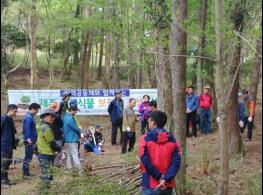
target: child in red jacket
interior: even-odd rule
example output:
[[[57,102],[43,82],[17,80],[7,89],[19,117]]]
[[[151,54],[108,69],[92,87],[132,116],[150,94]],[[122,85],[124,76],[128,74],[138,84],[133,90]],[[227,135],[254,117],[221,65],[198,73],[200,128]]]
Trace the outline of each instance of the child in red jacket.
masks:
[[[174,186],[174,178],[179,170],[181,162],[181,150],[178,141],[175,140],[173,134],[164,129],[164,127],[167,121],[167,117],[165,113],[161,111],[156,111],[151,114],[148,120],[150,130],[144,135],[140,137],[139,148],[139,156],[141,161],[140,168],[143,173],[141,187],[142,185],[142,195],[153,194],[159,195],[160,194],[172,195]]]

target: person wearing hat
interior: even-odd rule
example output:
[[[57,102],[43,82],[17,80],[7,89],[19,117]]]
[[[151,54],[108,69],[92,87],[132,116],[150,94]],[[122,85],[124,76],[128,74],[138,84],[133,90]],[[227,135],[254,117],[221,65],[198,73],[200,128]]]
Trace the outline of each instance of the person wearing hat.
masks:
[[[242,129],[241,127],[241,133],[243,133],[246,127],[247,126],[248,126],[247,139],[244,141],[251,141],[252,139],[252,133],[254,125],[254,119],[255,107],[255,103],[251,96],[249,94],[249,90],[245,89],[242,92],[242,98],[244,105],[245,109],[244,116],[244,125]]]
[[[40,165],[41,173],[40,179],[41,177],[40,193],[44,193],[46,189],[50,188],[50,183],[53,179],[52,167],[54,163],[54,156],[55,152],[59,152],[61,151],[61,147],[57,145],[57,144],[54,138],[54,134],[52,128],[51,130],[51,126],[55,120],[56,114],[54,111],[49,108],[46,108],[40,115],[40,117],[41,121],[39,125],[37,125],[37,142],[36,140],[37,152]]]
[[[115,90],[115,97],[110,103],[108,107],[108,112],[111,118],[112,126],[112,130],[111,141],[112,145],[116,145],[116,140],[118,128],[120,129],[120,144],[122,144],[122,132],[123,116],[124,102],[122,98],[122,91],[120,90]]]
[[[68,109],[68,103],[70,99],[71,95],[71,93],[70,92],[66,92],[63,96],[62,101],[60,102],[54,102],[48,107],[51,109],[55,111],[61,118],[62,120],[64,116]]]
[[[80,159],[78,153],[78,144],[80,139],[81,131],[74,117],[79,109],[78,108],[76,104],[71,104],[68,110],[63,119],[63,129],[64,135],[65,145],[67,152],[67,170],[70,171],[73,167],[74,164],[78,169],[79,171],[79,175],[81,172],[81,166]]]
[[[94,148],[96,147],[98,148],[98,153],[100,152],[104,152],[103,148],[104,138],[102,133],[103,127],[104,129],[103,125],[99,124],[96,124],[95,129],[94,135],[93,137],[93,133],[90,131],[84,134],[84,140],[85,138],[84,145],[84,149],[88,152],[97,152]],[[95,141],[94,139],[95,137]]]
[[[199,96],[199,100],[200,118],[200,125],[201,133],[202,133],[206,134],[211,133],[211,122],[212,124],[211,117],[211,108],[213,103],[213,99],[211,95],[210,94],[210,85],[209,87],[208,85],[204,87],[204,92]]]

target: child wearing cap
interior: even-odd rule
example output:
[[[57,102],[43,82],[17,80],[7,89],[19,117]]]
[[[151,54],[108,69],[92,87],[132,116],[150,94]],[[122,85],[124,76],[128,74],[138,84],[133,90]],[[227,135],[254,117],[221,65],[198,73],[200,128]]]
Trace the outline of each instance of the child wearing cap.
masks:
[[[103,130],[103,126],[101,124],[97,124],[96,127],[95,134],[94,132],[95,142],[94,141],[93,135],[91,131],[88,131],[88,132],[84,134],[84,149],[88,152],[94,152],[95,145],[97,147],[100,152],[104,152],[103,148],[104,138],[102,131]]]

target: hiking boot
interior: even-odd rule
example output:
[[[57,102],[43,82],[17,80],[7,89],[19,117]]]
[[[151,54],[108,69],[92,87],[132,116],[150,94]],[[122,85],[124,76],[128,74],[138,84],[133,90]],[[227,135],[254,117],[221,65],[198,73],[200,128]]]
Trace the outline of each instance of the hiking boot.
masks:
[[[1,189],[5,189],[10,187],[11,186],[6,183],[6,180],[1,180]]]
[[[32,179],[33,175],[23,175],[23,179],[28,180]]]
[[[16,182],[12,181],[11,182],[8,178],[6,181],[5,179],[5,183],[8,185],[16,185]]]
[[[252,141],[250,140],[252,139],[247,138],[243,141],[248,142]]]

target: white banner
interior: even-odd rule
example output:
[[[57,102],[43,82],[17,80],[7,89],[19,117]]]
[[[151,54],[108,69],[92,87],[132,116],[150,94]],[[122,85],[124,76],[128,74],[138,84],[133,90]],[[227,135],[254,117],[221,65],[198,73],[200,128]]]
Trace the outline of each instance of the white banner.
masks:
[[[28,106],[32,103],[39,103],[42,109],[48,108],[49,105],[53,102],[60,102],[62,99],[64,93],[69,92],[73,93],[71,99],[77,99],[78,107],[80,110],[77,115],[108,115],[107,109],[109,104],[114,98],[114,89],[86,89],[82,90],[76,89],[69,89],[67,90],[8,90],[8,98],[9,104],[14,104],[18,105],[18,115],[24,115],[28,110]],[[157,89],[122,89],[123,93],[124,106],[126,107],[128,102],[130,98],[135,98],[137,102],[135,109],[136,113],[138,110],[140,102],[141,103],[143,95],[149,95],[153,101],[157,99]]]

